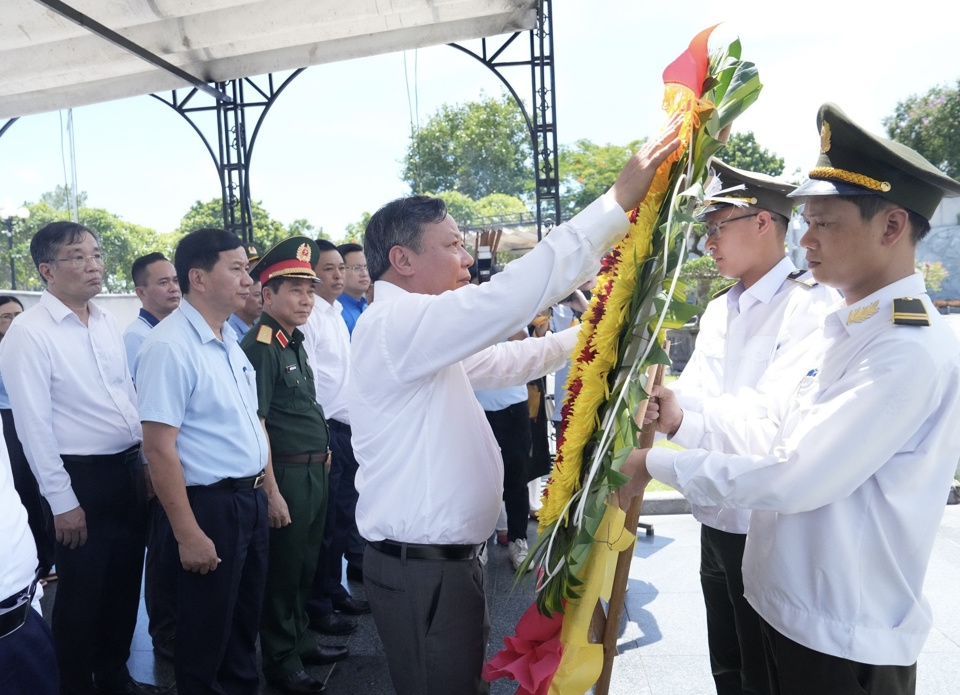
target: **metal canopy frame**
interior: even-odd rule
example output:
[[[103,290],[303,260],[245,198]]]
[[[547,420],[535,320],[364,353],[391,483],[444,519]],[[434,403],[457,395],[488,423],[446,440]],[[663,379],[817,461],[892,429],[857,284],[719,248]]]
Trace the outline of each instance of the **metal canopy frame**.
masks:
[[[181,115],[201,138],[216,166],[221,184],[224,227],[248,243],[254,240],[249,172],[257,135],[269,110],[283,91],[305,68],[296,69],[277,86],[273,73],[210,84],[184,71],[58,0],[35,0],[43,5],[118,46],[194,85],[191,89],[172,90],[167,97],[156,93],[151,95]],[[524,116],[533,147],[534,158],[537,238],[561,221],[559,189],[552,7],[552,0],[539,0],[536,28],[503,36],[477,39],[478,49],[461,42],[448,45],[476,59],[494,73],[511,94]],[[529,58],[507,61],[505,54],[525,32],[529,37]],[[528,111],[507,73],[528,81],[533,110]],[[208,117],[205,128],[200,122],[201,117],[215,115],[216,143],[215,149]],[[0,138],[19,119],[11,117],[0,129]],[[256,122],[251,135],[247,137],[247,123],[255,114]],[[201,94],[214,99],[212,104],[196,104]]]

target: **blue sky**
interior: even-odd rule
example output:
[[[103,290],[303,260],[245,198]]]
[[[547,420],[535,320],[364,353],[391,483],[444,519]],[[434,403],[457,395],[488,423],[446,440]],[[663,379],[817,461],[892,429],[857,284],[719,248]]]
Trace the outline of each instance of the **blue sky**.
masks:
[[[696,0],[684,3],[653,4],[636,0],[554,0],[558,140],[564,145],[582,138],[619,144],[650,134],[662,124],[660,73],[700,29],[723,21],[715,36],[740,36],[744,58],[757,64],[765,90],[734,128],[754,131],[759,142],[786,159],[786,171],[814,166],[819,142],[814,120],[823,101],[836,101],[850,116],[877,133],[898,100],[960,77],[960,65],[955,52],[955,22],[932,0],[913,0],[908,13],[890,9],[885,17],[869,15],[879,4],[849,0],[794,5],[750,0],[726,4]],[[422,123],[444,102],[457,103],[500,92],[500,82],[479,63],[444,46],[309,68],[291,84],[266,119],[252,158],[251,195],[284,224],[303,217],[338,239],[345,225],[408,190],[399,177],[413,110]],[[193,202],[221,195],[213,162],[191,127],[162,103],[146,96],[74,109],[78,182],[91,204],[162,232],[173,230]],[[25,116],[0,139],[0,204],[32,202],[66,180],[61,130],[67,112]]]

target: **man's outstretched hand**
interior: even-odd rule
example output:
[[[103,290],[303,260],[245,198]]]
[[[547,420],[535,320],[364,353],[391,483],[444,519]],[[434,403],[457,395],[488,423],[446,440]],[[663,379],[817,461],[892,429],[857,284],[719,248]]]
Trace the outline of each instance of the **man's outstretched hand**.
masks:
[[[619,471],[631,479],[617,491],[620,506],[624,511],[629,507],[633,498],[642,494],[652,478],[647,471],[646,460],[648,449],[633,449]]]
[[[669,155],[679,147],[680,142],[677,136],[683,118],[682,114],[677,114],[668,123],[664,130],[646,143],[627,163],[610,190],[618,204],[627,212],[632,210],[640,205],[647,193],[658,168]]]

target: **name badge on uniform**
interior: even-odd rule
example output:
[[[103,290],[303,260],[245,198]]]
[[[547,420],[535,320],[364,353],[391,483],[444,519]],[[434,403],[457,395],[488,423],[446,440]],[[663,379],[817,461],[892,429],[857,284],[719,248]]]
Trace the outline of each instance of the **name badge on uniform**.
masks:
[[[290,372],[294,371],[298,369],[298,366],[295,364],[285,365],[284,369],[286,372]]]

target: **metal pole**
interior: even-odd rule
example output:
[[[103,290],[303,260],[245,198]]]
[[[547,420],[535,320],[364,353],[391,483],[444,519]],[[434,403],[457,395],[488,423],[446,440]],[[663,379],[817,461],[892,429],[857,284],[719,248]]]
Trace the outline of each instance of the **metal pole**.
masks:
[[[16,285],[15,266],[13,254],[13,222],[14,218],[12,216],[7,218],[9,254],[11,281],[11,290],[17,290]]]

